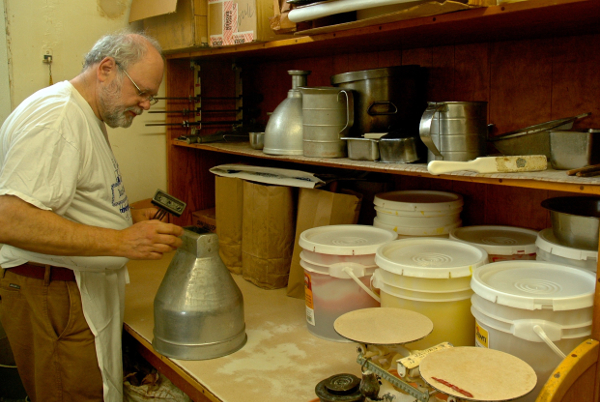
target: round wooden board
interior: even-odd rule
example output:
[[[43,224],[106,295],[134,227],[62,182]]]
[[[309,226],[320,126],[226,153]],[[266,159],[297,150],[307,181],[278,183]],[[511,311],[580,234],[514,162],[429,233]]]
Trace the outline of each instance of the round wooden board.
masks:
[[[398,308],[384,307],[376,307],[356,310],[344,314],[336,319],[334,323],[334,330],[343,337],[353,341],[366,344],[381,345],[403,344],[416,341],[425,337],[433,331],[433,322],[427,317],[417,312]]]
[[[466,400],[489,401],[501,401],[514,399],[527,394],[535,387],[537,380],[535,371],[526,363],[520,359],[504,352],[485,348],[473,347],[455,347],[453,348],[443,349],[430,353],[422,360],[419,368],[422,377],[429,385],[443,393]],[[468,396],[456,390],[437,381],[433,377],[443,380],[473,395]]]

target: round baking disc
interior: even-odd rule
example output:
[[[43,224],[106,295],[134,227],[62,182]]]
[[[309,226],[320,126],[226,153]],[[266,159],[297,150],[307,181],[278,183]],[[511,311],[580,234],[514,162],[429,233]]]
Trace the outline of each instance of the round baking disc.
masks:
[[[487,401],[503,401],[517,398],[527,394],[535,387],[537,380],[535,371],[526,363],[520,359],[504,352],[485,348],[473,347],[455,347],[446,349],[441,349],[427,355],[421,362],[419,368],[422,377],[429,385],[445,394],[468,400]],[[433,377],[443,380],[473,395],[472,397],[466,395],[437,381]]]
[[[353,341],[366,344],[381,345],[403,344],[416,341],[425,337],[433,331],[433,322],[427,317],[420,313],[399,308],[375,307],[350,311],[337,318],[334,323],[334,330],[343,337]]]

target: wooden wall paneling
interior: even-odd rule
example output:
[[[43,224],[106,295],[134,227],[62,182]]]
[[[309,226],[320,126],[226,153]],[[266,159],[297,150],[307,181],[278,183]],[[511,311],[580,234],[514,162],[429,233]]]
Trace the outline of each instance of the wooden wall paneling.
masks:
[[[166,85],[166,97],[188,97],[194,95],[193,84],[193,73],[191,69],[189,60],[170,60],[167,62]],[[191,110],[193,107],[188,100],[164,100],[157,105],[164,105],[166,110]],[[187,129],[175,126],[170,126],[167,130],[167,148],[168,150],[170,140],[186,134]],[[166,123],[181,123],[184,119],[183,114],[169,113],[166,116]],[[168,162],[168,166],[172,165]]]
[[[201,120],[207,122],[231,121],[235,119],[237,113],[231,112],[213,112],[216,110],[229,110],[237,108],[235,99],[230,99],[236,96],[235,81],[235,73],[233,69],[233,64],[230,60],[219,61],[201,62],[201,85],[202,109]],[[223,125],[205,125],[201,127],[200,135],[204,135],[211,134],[217,131],[230,131],[233,124],[225,124]],[[216,98],[231,98],[229,99],[214,99]]]
[[[431,67],[432,63],[432,48],[417,48],[413,49],[402,49],[402,65],[410,65],[414,64],[419,65],[423,67]]]
[[[378,58],[378,68],[384,68],[394,66],[398,66],[402,65],[402,54],[401,50],[397,49],[389,49],[391,50],[380,51]]]
[[[428,91],[429,95],[428,101],[452,101],[456,100],[454,86],[454,75],[455,67],[454,46],[442,46],[432,48],[432,63],[429,69]]]
[[[453,182],[452,192],[462,195],[464,203],[463,209],[461,213],[462,225],[463,226],[481,225],[486,224],[486,207],[487,189],[489,185],[465,182]]]
[[[323,56],[325,57],[311,58],[306,58],[295,61],[294,65],[296,69],[312,71],[311,73],[307,78],[307,82],[309,87],[331,86],[330,76],[334,74],[334,68],[332,58],[332,56]]]
[[[494,134],[501,134],[551,120],[552,116],[551,104],[552,90],[552,52],[554,51],[552,38],[492,43],[490,55],[491,78],[489,108],[490,112],[490,121],[495,124]]]
[[[350,61],[351,57],[349,53],[345,53],[343,54],[335,54],[333,57],[333,74],[338,74],[350,71]]]
[[[374,69],[379,67],[379,56],[378,52],[365,52],[363,53],[356,53],[351,55],[352,61],[351,63],[352,67],[349,71],[358,71],[370,69]]]
[[[553,59],[552,118],[554,119],[572,116],[591,111],[591,115],[576,122],[573,128],[600,128],[600,70],[598,66],[600,62],[600,34],[577,37],[557,38]]]
[[[547,190],[540,190],[512,187],[493,185],[489,185],[487,190],[485,207],[486,215],[486,224],[493,225],[505,225],[521,227],[536,230],[540,230],[548,227],[547,220],[547,211],[539,204],[549,196]]]
[[[273,112],[276,108],[287,96],[288,91],[292,88],[292,78],[287,71],[295,69],[293,61],[271,61],[260,63],[251,63],[243,64],[242,68],[244,91],[246,93],[254,93],[263,95],[263,100],[260,105],[261,111],[259,120],[265,124],[268,122],[269,113]]]
[[[489,69],[489,43],[478,43],[476,44],[457,45],[455,48],[454,59],[454,94],[455,100],[466,101],[488,101],[490,92],[489,83],[490,78]],[[489,109],[488,111],[488,122],[489,120]]]

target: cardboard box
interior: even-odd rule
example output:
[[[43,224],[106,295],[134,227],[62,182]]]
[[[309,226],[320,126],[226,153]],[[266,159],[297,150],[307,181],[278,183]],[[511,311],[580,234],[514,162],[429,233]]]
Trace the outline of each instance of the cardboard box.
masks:
[[[274,4],[273,0],[208,0],[208,22],[209,46],[214,47],[219,47],[246,43],[267,41],[292,37],[294,35],[277,35],[271,27],[270,19],[274,17],[275,13]]]
[[[170,51],[191,48],[208,46],[208,11],[207,0],[132,0],[129,22],[142,20],[144,30],[159,41],[164,51]]]

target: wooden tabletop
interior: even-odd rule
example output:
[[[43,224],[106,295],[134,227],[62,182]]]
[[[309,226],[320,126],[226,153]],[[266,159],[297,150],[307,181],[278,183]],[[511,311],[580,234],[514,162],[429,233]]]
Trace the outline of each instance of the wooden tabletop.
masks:
[[[280,400],[288,402],[308,402],[316,399],[315,386],[321,381],[335,374],[350,373],[360,377],[360,367],[356,361],[357,355],[356,344],[351,342],[337,342],[320,339],[310,333],[306,326],[304,300],[287,297],[285,289],[269,290],[260,289],[237,275],[233,275],[244,296],[245,322],[248,341],[242,349],[225,357],[202,361],[187,361],[170,359],[155,352],[151,346],[154,325],[153,312],[153,300],[174,252],[158,261],[131,261],[128,265],[131,282],[126,289],[125,316],[125,331],[138,342],[144,356],[160,371],[166,371],[177,378],[169,378],[195,400],[233,402],[273,401]]]

